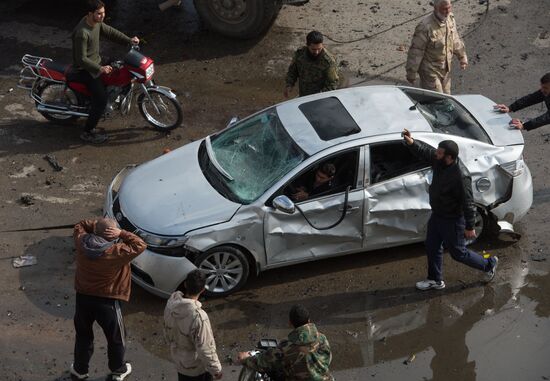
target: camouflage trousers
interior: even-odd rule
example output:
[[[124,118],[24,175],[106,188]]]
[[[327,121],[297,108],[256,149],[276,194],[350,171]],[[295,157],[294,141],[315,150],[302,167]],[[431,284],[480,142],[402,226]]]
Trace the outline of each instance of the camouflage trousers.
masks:
[[[451,94],[451,78],[450,71],[447,71],[444,75],[432,71],[430,72],[425,72],[419,71],[420,84],[421,88],[429,90],[435,91],[446,94]]]

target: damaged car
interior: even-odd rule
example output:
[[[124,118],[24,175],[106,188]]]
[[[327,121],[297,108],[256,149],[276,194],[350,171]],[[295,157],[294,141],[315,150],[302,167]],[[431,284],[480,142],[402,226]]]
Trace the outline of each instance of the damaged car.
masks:
[[[222,296],[239,290],[251,275],[270,269],[319,259],[424,241],[430,211],[428,189],[432,174],[429,164],[414,156],[404,144],[401,133],[406,127],[415,138],[436,147],[441,140],[452,139],[460,146],[460,158],[470,172],[477,214],[475,227],[478,237],[490,229],[513,233],[513,227],[530,209],[533,194],[531,174],[523,159],[524,142],[521,132],[509,127],[510,116],[493,111],[494,102],[481,95],[451,96],[415,88],[392,86],[367,86],[338,90],[294,99],[268,108],[239,121],[234,120],[222,131],[184,146],[143,164],[125,168],[114,178],[107,191],[103,214],[117,219],[121,228],[136,233],[148,243],[148,249],[132,262],[132,276],[135,282],[156,295],[167,297],[181,286],[188,272],[198,267],[207,273],[207,294]]]

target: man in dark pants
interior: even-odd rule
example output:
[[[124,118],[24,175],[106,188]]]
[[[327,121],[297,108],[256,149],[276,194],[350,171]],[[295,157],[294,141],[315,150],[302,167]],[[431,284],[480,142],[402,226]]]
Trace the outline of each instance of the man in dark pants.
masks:
[[[465,243],[465,238],[470,239],[475,238],[476,234],[474,229],[475,215],[475,207],[473,203],[471,180],[466,168],[464,168],[458,158],[459,149],[455,141],[447,140],[440,142],[437,150],[427,144],[413,139],[409,131],[405,129],[403,133],[404,141],[411,151],[425,161],[432,163],[433,176],[429,191],[429,198],[432,214],[428,223],[426,240],[425,242],[428,260],[428,279],[415,283],[418,290],[443,289],[445,284],[442,278],[443,244],[447,247],[453,259],[484,272],[485,281],[492,281],[499,260],[496,256],[486,259],[479,254],[466,248]]]
[[[135,37],[131,38],[104,23],[105,13],[104,3],[99,0],[88,0],[88,14],[81,20],[72,33],[73,59],[73,66],[74,72],[70,73],[70,80],[84,83],[92,94],[90,113],[86,123],[85,130],[80,136],[83,141],[94,143],[101,143],[108,139],[106,135],[100,133],[95,129],[107,105],[107,93],[100,76],[112,73],[112,67],[108,65],[102,66],[99,51],[99,42],[100,36],[122,44],[139,44],[139,39]]]
[[[546,103],[547,112],[535,118],[523,123],[518,119],[513,118],[510,124],[516,128],[522,130],[532,130],[542,126],[550,124],[550,73],[546,73],[540,80],[541,85],[539,90],[533,93],[523,97],[512,103],[509,107],[503,104],[494,105],[495,110],[505,113],[514,112],[542,102]]]
[[[83,220],[74,227],[74,237],[76,249],[76,268],[75,279],[76,301],[74,321],[76,336],[74,354],[74,362],[70,368],[71,380],[83,380],[88,378],[88,367],[93,351],[93,324],[96,320],[105,333],[108,345],[108,366],[111,371],[110,381],[123,381],[131,372],[131,365],[124,361],[125,347],[125,333],[119,301],[128,301],[131,289],[131,277],[130,262],[145,250],[146,244],[142,239],[131,233],[118,228],[115,219],[101,218],[97,220]]]

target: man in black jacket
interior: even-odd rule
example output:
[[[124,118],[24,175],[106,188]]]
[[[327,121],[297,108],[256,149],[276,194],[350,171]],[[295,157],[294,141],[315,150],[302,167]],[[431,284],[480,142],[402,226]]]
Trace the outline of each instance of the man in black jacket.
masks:
[[[533,93],[523,97],[512,103],[509,107],[503,104],[494,105],[495,110],[505,113],[514,112],[542,102],[546,103],[547,112],[535,118],[523,123],[518,119],[513,118],[510,124],[514,127],[521,130],[532,130],[539,127],[550,124],[550,72],[544,75],[540,80],[541,84],[540,89]]]
[[[413,153],[432,164],[433,175],[432,182],[429,188],[429,199],[432,212],[427,229],[427,234],[425,242],[428,260],[428,279],[415,283],[418,290],[443,289],[445,284],[442,278],[443,244],[449,251],[452,258],[473,268],[483,271],[485,280],[489,282],[493,279],[498,262],[497,256],[486,259],[481,255],[466,248],[465,239],[475,238],[476,234],[474,229],[475,217],[475,208],[473,202],[471,179],[466,169],[458,159],[458,145],[452,140],[441,141],[436,149],[423,142],[414,140],[409,131],[405,129],[403,135],[406,144]]]

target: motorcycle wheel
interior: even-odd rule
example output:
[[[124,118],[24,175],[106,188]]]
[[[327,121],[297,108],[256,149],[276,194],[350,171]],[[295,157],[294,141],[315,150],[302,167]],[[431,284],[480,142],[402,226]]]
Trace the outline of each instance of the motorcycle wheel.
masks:
[[[43,101],[44,103],[66,107],[71,105],[76,106],[78,105],[78,97],[74,91],[63,84],[53,83],[46,83],[39,87],[36,93]],[[46,119],[52,122],[66,124],[72,123],[80,117],[71,115],[56,114],[54,113],[40,112]],[[35,103],[38,107],[38,102]]]
[[[168,131],[177,127],[182,123],[183,117],[183,111],[181,106],[177,99],[169,97],[163,92],[153,88],[148,88],[149,97],[145,94],[141,94],[138,100],[139,109],[143,117],[154,127],[159,130]]]

